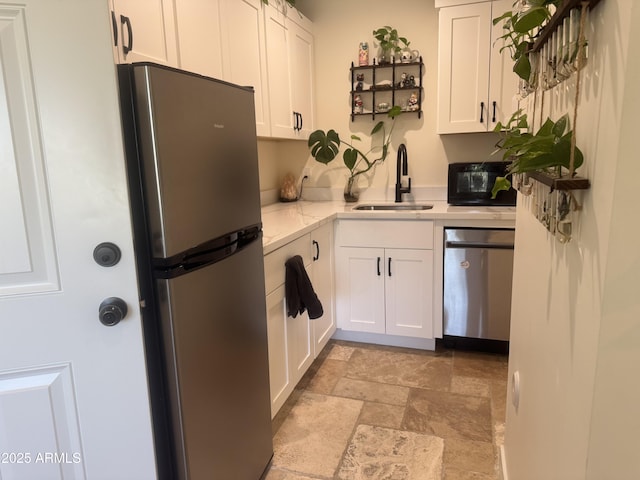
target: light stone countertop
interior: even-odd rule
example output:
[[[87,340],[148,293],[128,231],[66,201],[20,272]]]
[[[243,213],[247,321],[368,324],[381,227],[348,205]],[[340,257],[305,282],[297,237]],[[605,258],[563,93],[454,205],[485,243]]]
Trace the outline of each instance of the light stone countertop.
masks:
[[[358,204],[347,204],[343,201],[302,201],[287,203],[276,203],[262,207],[263,237],[263,246],[265,255],[326,223],[331,222],[336,219],[405,219],[443,220],[445,224],[464,226],[473,226],[464,222],[486,222],[488,226],[497,222],[502,226],[515,226],[515,207],[473,207],[451,206],[444,201],[432,201],[416,202],[416,204],[434,204],[433,209],[423,210],[387,211],[382,210],[374,211],[357,211],[352,209]],[[390,202],[362,202],[362,204],[382,204]],[[403,205],[407,205],[411,202],[404,202]]]

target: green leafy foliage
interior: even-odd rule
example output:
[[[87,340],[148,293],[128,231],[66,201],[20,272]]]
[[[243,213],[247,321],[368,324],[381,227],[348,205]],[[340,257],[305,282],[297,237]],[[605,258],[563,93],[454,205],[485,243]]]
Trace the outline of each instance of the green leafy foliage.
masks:
[[[396,29],[390,26],[384,26],[372,31],[375,38],[381,48],[386,51],[391,51],[398,53],[401,51],[400,42],[406,47],[408,47],[410,43],[406,37],[400,37]]]
[[[308,145],[310,147],[312,156],[320,163],[327,164],[335,158],[339,151],[340,145],[340,140],[338,134],[333,130],[329,130],[325,135],[325,132],[321,130],[316,130],[309,136]]]
[[[335,130],[330,130],[326,133],[322,130],[316,130],[309,136],[308,145],[312,157],[320,163],[327,164],[336,158],[342,145],[346,145],[342,158],[345,165],[348,169],[352,178],[371,170],[375,165],[384,161],[388,154],[392,131],[394,126],[393,121],[388,133],[384,121],[380,121],[375,124],[370,133],[370,137],[381,136],[381,145],[377,148],[373,147],[365,153],[349,142],[341,141]],[[400,106],[395,106],[388,111],[386,116],[392,120],[403,112]],[[354,142],[361,142],[360,137],[352,134],[349,139]],[[368,158],[375,153],[377,156],[372,159]]]
[[[527,0],[528,8],[521,11],[514,10],[508,11],[493,19],[493,24],[496,25],[502,22],[504,34],[498,38],[495,42],[504,41],[500,51],[508,50],[514,63],[513,71],[521,78],[528,81],[531,74],[531,66],[528,56],[528,51],[539,30],[552,16],[550,6],[555,4],[556,8],[562,0]],[[513,5],[517,5],[520,0],[516,0]]]
[[[511,160],[507,176],[497,178],[492,191],[493,199],[500,190],[508,190],[511,184],[507,177],[513,174],[537,171],[556,171],[570,168],[571,146],[573,131],[567,130],[569,126],[569,120],[568,115],[564,115],[555,122],[550,119],[546,120],[536,134],[528,133],[527,115],[518,110],[512,116],[506,124],[498,123],[494,131],[502,133],[502,137],[497,144],[497,150],[493,153],[502,152],[504,160]],[[577,146],[574,153],[574,169],[580,168],[584,161],[584,156]]]

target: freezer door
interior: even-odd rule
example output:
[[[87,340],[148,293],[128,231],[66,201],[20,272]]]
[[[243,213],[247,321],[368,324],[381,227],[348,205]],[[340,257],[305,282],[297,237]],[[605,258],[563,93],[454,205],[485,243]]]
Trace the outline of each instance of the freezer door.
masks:
[[[255,241],[245,249],[222,261],[169,280],[158,280],[160,310],[169,382],[176,454],[179,479],[202,480],[233,478],[259,479],[268,464],[273,453],[271,425],[266,315],[262,247],[261,242]]]
[[[132,68],[138,149],[147,218],[150,230],[152,256],[156,258],[168,257],[211,239],[247,226],[260,223],[260,204],[253,90],[170,68],[146,64],[134,64]]]
[[[462,229],[445,229],[444,290],[444,335],[508,341],[510,332],[510,323],[514,234],[514,230]]]

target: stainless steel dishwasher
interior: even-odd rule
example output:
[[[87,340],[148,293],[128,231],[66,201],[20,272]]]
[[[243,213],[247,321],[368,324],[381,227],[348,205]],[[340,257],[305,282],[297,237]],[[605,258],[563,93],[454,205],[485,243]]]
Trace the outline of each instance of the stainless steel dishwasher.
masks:
[[[514,229],[454,228],[445,228],[444,271],[444,336],[503,341],[509,341],[514,239]]]

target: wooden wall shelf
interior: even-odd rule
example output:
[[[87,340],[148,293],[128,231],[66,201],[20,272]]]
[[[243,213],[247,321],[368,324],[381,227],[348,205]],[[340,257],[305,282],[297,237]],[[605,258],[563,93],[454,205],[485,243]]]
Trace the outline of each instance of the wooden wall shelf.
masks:
[[[541,31],[539,35],[536,39],[530,51],[538,51],[546,43],[549,38],[573,8],[581,8],[582,2],[587,1],[589,4],[589,9],[593,9],[601,0],[564,0],[566,1],[561,5]]]
[[[559,177],[540,172],[528,172],[527,175],[535,180],[548,186],[553,190],[561,190],[565,191],[570,190],[582,190],[590,188],[590,182],[587,178],[575,176],[571,177]]]

